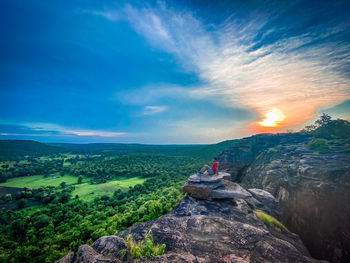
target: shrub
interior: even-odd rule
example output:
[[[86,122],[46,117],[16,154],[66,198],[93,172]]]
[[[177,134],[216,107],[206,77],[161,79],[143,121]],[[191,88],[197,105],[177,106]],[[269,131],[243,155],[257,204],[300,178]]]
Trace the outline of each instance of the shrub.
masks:
[[[310,141],[309,142],[307,145],[310,150],[314,150],[320,152],[328,152],[330,149],[328,143],[328,141],[324,139],[319,138],[315,138]]]
[[[76,183],[81,184],[83,180],[83,177],[81,176],[78,177],[78,182]]]
[[[49,225],[51,221],[51,218],[48,216],[44,214],[41,215],[40,215],[33,219],[34,227],[35,225],[36,229],[39,229],[45,227]]]
[[[17,208],[20,209],[24,208],[27,202],[27,200],[25,199],[20,199],[17,203]]]
[[[267,225],[273,228],[278,232],[281,232],[282,230],[289,231],[283,224],[273,217],[267,214],[260,210],[254,210],[254,214],[258,217],[257,218]]]
[[[151,228],[147,233],[145,239],[139,241],[135,241],[132,235],[132,234],[127,235],[127,236],[124,241],[126,248],[120,252],[120,253],[123,259],[126,254],[127,254],[128,258],[136,259],[142,257],[150,258],[162,255],[164,254],[166,245],[165,244],[157,245],[154,244]]]

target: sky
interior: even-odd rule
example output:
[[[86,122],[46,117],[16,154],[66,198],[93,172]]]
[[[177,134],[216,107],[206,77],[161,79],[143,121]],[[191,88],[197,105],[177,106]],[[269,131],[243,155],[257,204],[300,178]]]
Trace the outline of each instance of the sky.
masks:
[[[105,1],[101,0],[89,1],[38,1],[0,0],[0,139],[27,139],[45,142],[71,142],[76,143],[99,142],[143,143],[152,144],[190,144],[215,143],[225,140],[245,137],[257,133],[295,131],[312,122],[323,112],[330,114],[334,118],[350,119],[350,1],[249,1]]]

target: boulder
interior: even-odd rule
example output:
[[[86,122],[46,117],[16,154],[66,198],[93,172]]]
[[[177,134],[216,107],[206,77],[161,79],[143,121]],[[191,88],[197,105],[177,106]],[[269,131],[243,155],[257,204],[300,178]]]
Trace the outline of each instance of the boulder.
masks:
[[[263,204],[266,210],[265,211],[269,214],[279,219],[281,215],[279,203],[278,202],[272,194],[264,190],[255,188],[250,188],[252,189],[248,189],[248,193],[249,191],[255,199],[256,199]]]
[[[106,256],[96,252],[93,248],[87,245],[83,245],[79,247],[78,251],[80,262],[83,263],[121,263],[121,261],[119,259]]]
[[[76,261],[76,254],[74,252],[70,252],[62,258],[59,260],[55,262],[57,263],[75,263]]]
[[[266,210],[270,209],[261,202],[253,197],[255,195],[270,199],[266,192],[255,189],[249,192],[233,182],[226,180],[224,175],[221,174],[217,177],[200,179],[195,181],[192,178],[199,179],[195,176],[191,177],[184,187],[188,193],[171,212],[154,220],[137,224],[113,236],[104,236],[95,241],[92,246],[84,245],[80,246],[78,252],[81,263],[110,262],[117,263],[121,262],[120,250],[125,248],[123,240],[131,233],[136,241],[144,239],[147,232],[151,229],[155,244],[166,244],[165,254],[151,259],[142,258],[133,260],[134,263],[144,262],[203,263],[226,263],[233,262],[237,263],[258,262],[301,262],[319,262],[311,257],[298,236],[286,230],[279,232],[270,226],[266,225],[255,216],[254,209],[259,205],[259,209]],[[209,191],[205,198],[193,198],[194,194],[203,197],[202,192]]]
[[[210,199],[210,195],[213,189],[222,188],[223,186],[224,185],[220,182],[225,178],[229,178],[230,174],[222,172],[220,172],[216,175],[201,175],[195,174],[190,176],[188,180],[183,187],[183,190],[193,197],[195,198],[202,199]]]
[[[250,193],[237,184],[230,181],[231,177],[229,173],[224,172],[220,172],[216,175],[201,175],[195,174],[190,176],[188,180],[183,187],[183,190],[189,194],[192,197],[200,199],[212,200],[213,199],[234,199],[249,198],[253,196]]]
[[[211,199],[246,199],[252,197],[252,195],[238,184],[230,181],[224,180],[222,180],[222,187],[216,188],[218,189],[213,189],[210,194]]]

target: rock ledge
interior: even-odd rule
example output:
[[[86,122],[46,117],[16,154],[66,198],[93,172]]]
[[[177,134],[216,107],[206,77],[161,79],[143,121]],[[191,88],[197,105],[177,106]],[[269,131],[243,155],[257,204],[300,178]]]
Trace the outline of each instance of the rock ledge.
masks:
[[[278,203],[268,192],[258,189],[245,190],[240,186],[230,181],[230,174],[222,173],[214,177],[192,175],[183,187],[184,191],[188,193],[170,213],[151,221],[141,223],[131,227],[113,236],[105,236],[98,239],[91,246],[85,245],[79,247],[78,254],[81,263],[113,262],[117,263],[121,262],[119,251],[125,248],[123,240],[130,232],[137,241],[143,239],[148,230],[152,229],[155,243],[166,243],[166,250],[164,255],[151,259],[140,258],[132,262],[212,263],[285,262],[319,262],[311,257],[298,236],[288,231],[278,232],[261,222],[253,213],[254,209],[258,209],[277,217],[280,213]],[[71,252],[61,259],[58,263],[77,263],[76,253]]]

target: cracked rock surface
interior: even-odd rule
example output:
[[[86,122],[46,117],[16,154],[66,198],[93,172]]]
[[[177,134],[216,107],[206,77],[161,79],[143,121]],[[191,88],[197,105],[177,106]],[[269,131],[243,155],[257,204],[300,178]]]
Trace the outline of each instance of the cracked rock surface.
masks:
[[[288,231],[279,232],[261,222],[253,213],[255,208],[276,215],[280,214],[278,203],[272,195],[261,189],[254,189],[246,190],[229,180],[230,174],[220,174],[220,179],[214,178],[206,178],[204,182],[200,180],[195,182],[191,178],[186,184],[204,184],[210,188],[210,184],[217,185],[213,188],[231,193],[226,195],[222,194],[217,198],[213,197],[211,190],[207,197],[196,198],[190,196],[190,191],[170,213],[153,220],[135,225],[113,236],[104,236],[95,241],[92,246],[84,245],[80,247],[77,253],[81,263],[114,262],[122,262],[119,251],[124,249],[123,239],[130,233],[138,240],[144,239],[146,233],[151,228],[155,243],[166,244],[165,255],[149,259],[144,258],[133,260],[133,262],[181,262],[185,263],[204,262],[222,263],[234,262],[238,263],[257,262],[319,262],[311,257],[298,236]],[[76,262],[72,256],[77,254],[72,253],[63,258],[58,262]]]

